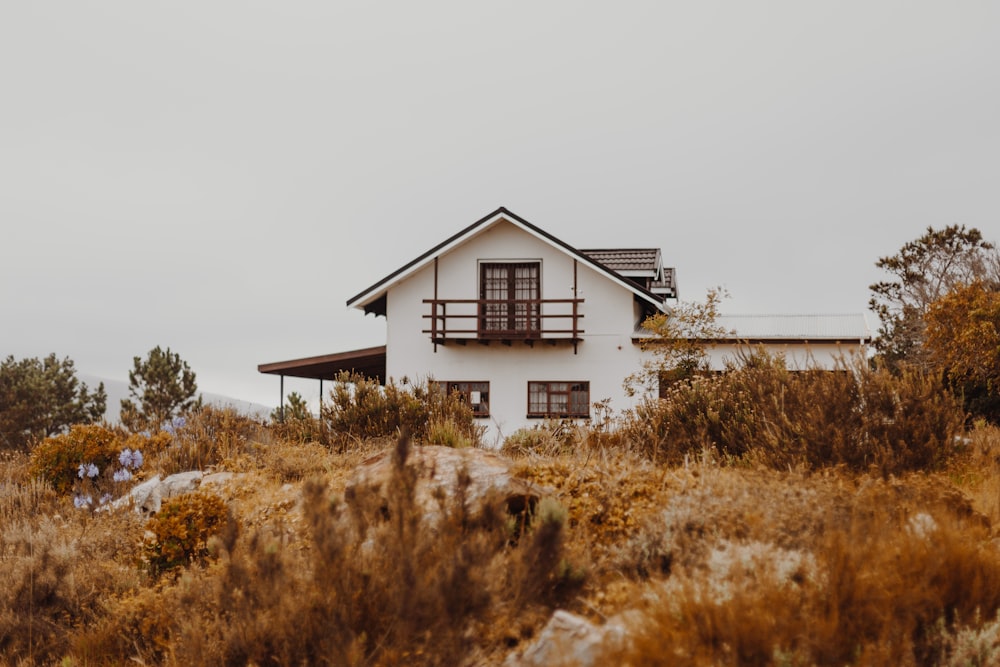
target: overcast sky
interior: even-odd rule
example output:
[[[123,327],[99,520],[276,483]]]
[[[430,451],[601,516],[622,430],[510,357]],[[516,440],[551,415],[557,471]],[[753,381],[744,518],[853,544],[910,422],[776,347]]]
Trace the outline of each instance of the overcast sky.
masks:
[[[792,313],[865,311],[875,262],[932,226],[963,222],[1000,241],[1000,3],[992,2],[407,2],[23,2],[7,0],[0,13],[0,356],[70,356],[80,372],[126,381],[133,357],[167,345],[191,364],[202,390],[275,405],[279,380],[256,373],[257,364],[383,344],[385,321],[345,309],[345,300],[501,204],[575,247],[658,246],[677,273],[681,298],[698,299],[714,284],[729,289],[728,312]]]

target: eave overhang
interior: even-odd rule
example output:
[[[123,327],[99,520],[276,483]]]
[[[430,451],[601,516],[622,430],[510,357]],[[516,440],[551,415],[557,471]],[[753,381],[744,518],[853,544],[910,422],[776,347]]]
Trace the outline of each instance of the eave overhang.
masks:
[[[590,267],[635,295],[637,299],[646,302],[661,312],[667,312],[663,297],[641,287],[625,277],[506,209],[502,206],[421,255],[361,292],[347,300],[348,307],[361,309],[368,313],[384,314],[385,297],[390,288],[406,279],[426,266],[438,257],[448,252],[495,225],[505,221],[559,250],[576,260]]]

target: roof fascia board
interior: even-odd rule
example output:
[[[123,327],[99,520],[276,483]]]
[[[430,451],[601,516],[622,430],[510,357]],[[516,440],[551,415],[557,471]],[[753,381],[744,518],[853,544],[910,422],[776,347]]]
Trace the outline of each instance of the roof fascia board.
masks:
[[[618,270],[617,272],[620,276],[631,277],[648,277],[653,278],[657,277],[656,271],[650,270],[628,269],[630,270]]]
[[[347,307],[360,308],[395,284],[405,279],[425,266],[436,257],[447,252],[500,221],[505,220],[538,239],[561,250],[576,259],[590,266],[613,281],[660,310],[665,311],[666,307],[662,300],[653,293],[633,284],[618,273],[594,260],[583,253],[506,209],[502,207],[482,218],[413,260],[347,301]]]
[[[501,207],[495,211],[485,216],[432,248],[366,289],[347,300],[347,307],[362,307],[369,301],[377,297],[390,286],[410,276],[439,255],[450,250],[475,234],[480,227],[487,228],[499,220],[507,210]]]

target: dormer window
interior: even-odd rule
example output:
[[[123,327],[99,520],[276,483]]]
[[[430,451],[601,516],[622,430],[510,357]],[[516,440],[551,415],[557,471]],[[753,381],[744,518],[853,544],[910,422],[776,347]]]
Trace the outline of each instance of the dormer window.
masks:
[[[480,332],[483,337],[501,337],[516,334],[520,337],[538,337],[540,333],[540,262],[482,262],[480,266]]]

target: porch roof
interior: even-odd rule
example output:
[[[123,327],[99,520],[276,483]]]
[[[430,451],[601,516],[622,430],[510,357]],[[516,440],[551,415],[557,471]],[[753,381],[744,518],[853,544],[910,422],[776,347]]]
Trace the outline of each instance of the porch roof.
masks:
[[[386,345],[299,359],[267,363],[258,365],[258,372],[268,374],[322,380],[335,380],[341,372],[356,372],[384,383],[386,374]]]

